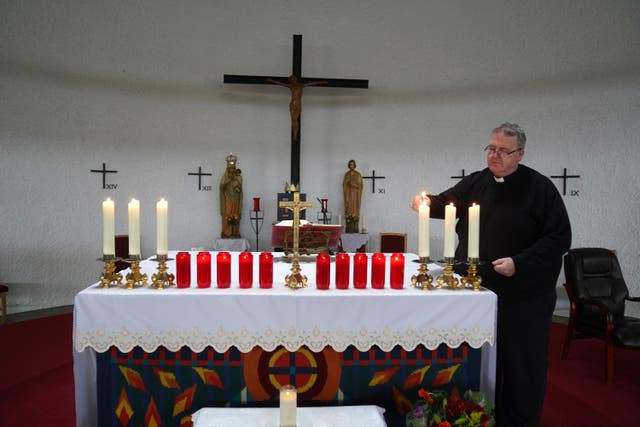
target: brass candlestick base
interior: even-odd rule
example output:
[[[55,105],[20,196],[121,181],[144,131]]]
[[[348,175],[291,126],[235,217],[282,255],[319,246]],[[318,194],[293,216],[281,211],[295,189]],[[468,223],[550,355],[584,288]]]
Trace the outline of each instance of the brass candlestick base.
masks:
[[[446,285],[449,289],[455,290],[460,289],[459,284],[459,280],[453,276],[453,267],[455,260],[452,258],[445,258],[445,264],[443,274],[437,277],[436,281],[439,287],[442,287]]]
[[[147,274],[140,274],[140,255],[130,255],[128,260],[131,262],[131,267],[130,265],[131,272],[126,275],[126,289],[132,289],[138,286],[146,286],[148,277]]]
[[[285,276],[285,286],[286,286],[293,290],[296,290],[307,287],[307,277],[300,273],[301,270],[299,262],[299,257],[298,253],[294,253],[292,262],[291,271],[290,275]]]
[[[462,278],[462,284],[466,286],[471,286],[474,291],[478,291],[481,289],[482,279],[481,277],[477,275],[477,266],[479,263],[479,258],[468,258],[468,266],[467,275]]]
[[[174,275],[168,272],[168,267],[166,266],[166,262],[168,258],[167,255],[157,255],[156,259],[158,263],[157,272],[153,274],[151,278],[153,287],[157,289],[163,289],[164,287],[173,286],[175,277]]]
[[[109,288],[112,283],[117,286],[121,284],[122,280],[122,276],[120,273],[116,273],[115,270],[116,269],[115,264],[116,259],[114,255],[104,255],[102,259],[101,259],[104,263],[104,270],[100,277],[101,284],[103,288]]]
[[[427,290],[434,289],[432,276],[428,274],[428,269],[427,265],[429,261],[429,257],[419,257],[419,263],[418,274],[411,277],[411,286],[423,290]]]

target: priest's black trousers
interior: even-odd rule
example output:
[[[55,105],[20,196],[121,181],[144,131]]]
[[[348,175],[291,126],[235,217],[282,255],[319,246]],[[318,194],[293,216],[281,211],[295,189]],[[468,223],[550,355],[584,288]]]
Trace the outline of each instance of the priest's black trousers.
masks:
[[[496,409],[497,427],[519,427],[538,426],[541,418],[545,392],[548,363],[548,346],[552,317],[556,300],[555,288],[551,293],[519,302],[498,302]]]

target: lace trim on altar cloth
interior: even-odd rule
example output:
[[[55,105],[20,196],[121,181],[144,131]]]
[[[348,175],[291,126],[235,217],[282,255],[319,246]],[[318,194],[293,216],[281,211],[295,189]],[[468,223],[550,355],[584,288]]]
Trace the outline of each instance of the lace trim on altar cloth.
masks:
[[[81,352],[86,348],[91,348],[98,352],[105,352],[113,345],[123,352],[129,352],[137,345],[147,352],[152,352],[162,345],[171,351],[177,351],[185,345],[195,352],[201,352],[210,345],[217,352],[225,352],[232,346],[245,353],[257,345],[266,351],[272,351],[281,346],[292,352],[304,346],[317,353],[328,346],[339,352],[343,352],[348,346],[353,345],[360,351],[365,351],[375,346],[386,352],[391,351],[396,345],[410,351],[420,344],[433,351],[443,343],[454,349],[465,342],[476,349],[487,343],[493,346],[495,338],[493,328],[484,328],[477,326],[470,328],[459,328],[455,326],[444,328],[431,327],[425,330],[417,330],[410,328],[402,330],[385,329],[381,331],[364,328],[357,330],[349,330],[342,328],[327,330],[316,327],[311,330],[299,330],[292,328],[282,331],[276,331],[270,328],[259,331],[245,329],[237,330],[227,330],[222,325],[214,330],[205,330],[196,327],[190,330],[171,329],[167,330],[150,330],[132,331],[125,327],[118,330],[107,330],[103,328],[88,331],[76,330],[74,336],[74,347],[76,352]]]

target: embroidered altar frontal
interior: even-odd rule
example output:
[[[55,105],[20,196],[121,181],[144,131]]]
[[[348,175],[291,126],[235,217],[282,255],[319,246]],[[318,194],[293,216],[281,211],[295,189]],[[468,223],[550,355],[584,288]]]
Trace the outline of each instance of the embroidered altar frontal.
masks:
[[[293,353],[281,347],[269,352],[257,347],[244,354],[234,347],[221,354],[210,347],[197,353],[185,347],[175,353],[162,347],[150,354],[137,347],[126,353],[120,352],[115,346],[106,352],[97,354],[98,416],[100,426],[191,426],[190,415],[202,407],[239,406],[277,406],[278,392],[281,385],[294,384],[298,391],[299,406],[373,404],[386,408],[387,413],[404,414],[417,398],[419,387],[449,389],[455,386],[460,390],[479,389],[481,350],[472,348],[465,343],[453,349],[444,344],[432,351],[421,345],[410,352],[397,345],[390,353],[373,347],[367,351],[359,351],[352,345],[343,352],[337,352],[330,347],[316,353],[304,347]]]

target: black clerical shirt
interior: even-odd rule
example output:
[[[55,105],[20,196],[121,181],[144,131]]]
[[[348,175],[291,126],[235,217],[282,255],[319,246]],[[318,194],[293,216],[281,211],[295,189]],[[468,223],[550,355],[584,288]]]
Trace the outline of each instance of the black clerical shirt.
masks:
[[[444,218],[444,206],[452,201],[457,208],[458,222],[456,226],[459,242],[456,252],[456,259],[466,261],[468,237],[468,208],[473,202],[480,205],[480,264],[478,271],[483,279],[483,285],[497,293],[502,301],[516,301],[554,291],[562,263],[562,256],[571,246],[571,231],[569,219],[562,199],[554,184],[546,177],[521,163],[515,172],[505,177],[503,182],[497,182],[489,168],[470,174],[453,187],[431,198],[431,217]],[[512,277],[506,277],[496,273],[491,264],[495,259],[509,257],[514,260],[516,271]],[[465,265],[461,267],[460,273],[466,272]]]

